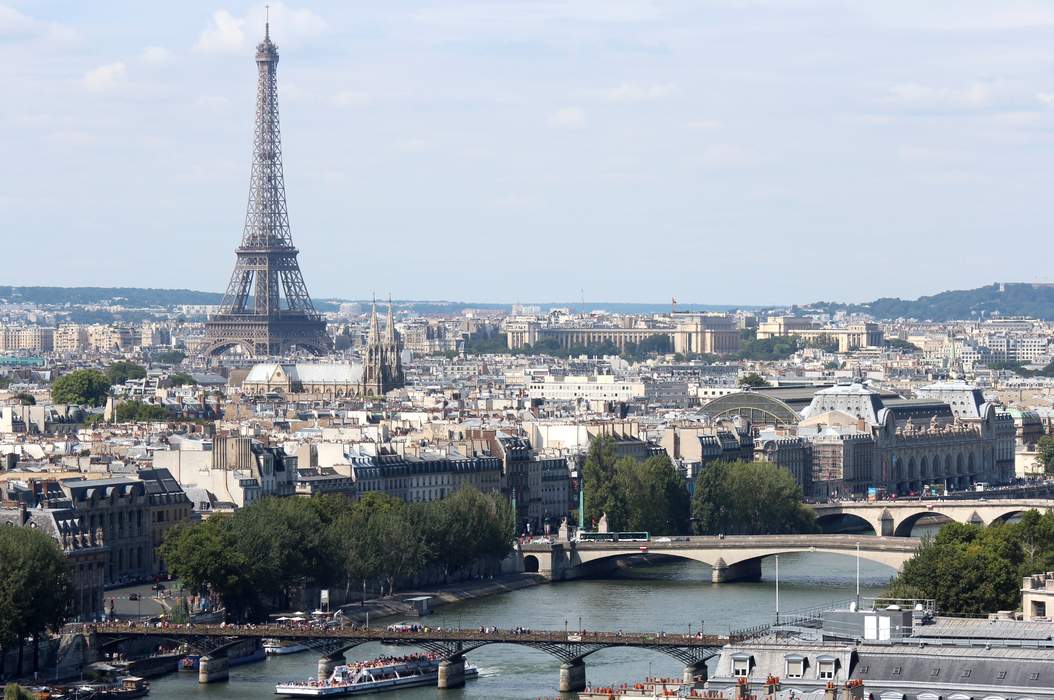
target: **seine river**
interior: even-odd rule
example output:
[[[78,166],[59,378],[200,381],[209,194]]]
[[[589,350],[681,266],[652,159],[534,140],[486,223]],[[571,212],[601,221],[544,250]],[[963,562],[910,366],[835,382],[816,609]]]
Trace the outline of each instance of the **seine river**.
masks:
[[[775,560],[765,559],[761,582],[711,584],[709,567],[691,561],[636,567],[615,579],[575,581],[529,588],[493,597],[442,607],[427,619],[430,625],[475,627],[492,625],[504,628],[527,626],[537,629],[577,629],[580,621],[585,630],[687,631],[690,622],[694,633],[701,623],[708,632],[721,632],[771,622],[775,606]],[[466,657],[481,670],[479,679],[469,681],[464,689],[442,691],[429,687],[410,688],[374,696],[399,700],[442,697],[446,700],[467,698],[522,699],[557,697],[559,660],[539,651],[521,647],[494,645],[475,650]],[[248,700],[273,696],[274,684],[284,680],[302,680],[315,675],[317,656],[309,651],[232,669],[229,683],[198,685],[195,674],[179,673],[152,681],[152,700]],[[853,557],[805,553],[780,556],[780,610],[785,611],[851,599],[855,594],[856,561]],[[663,653],[611,648],[586,657],[587,679],[593,684],[608,685],[652,675],[680,676],[683,666]],[[879,595],[894,571],[881,565],[861,560],[861,595]],[[348,659],[407,653],[407,649],[368,644],[349,651]]]

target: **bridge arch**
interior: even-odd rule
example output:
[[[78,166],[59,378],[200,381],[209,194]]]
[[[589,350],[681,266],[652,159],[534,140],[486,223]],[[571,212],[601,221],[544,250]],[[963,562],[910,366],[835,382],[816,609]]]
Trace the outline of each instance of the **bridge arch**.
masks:
[[[872,536],[882,534],[874,523],[859,515],[852,513],[837,512],[817,516],[815,522],[821,533],[828,534],[838,534],[835,532],[831,532],[832,527],[840,523],[844,525],[852,524],[866,527]]]
[[[988,525],[995,525],[1008,523],[1010,519],[1024,515],[1029,509],[1019,509],[1017,510],[1010,510],[991,519]]]
[[[540,564],[538,557],[531,554],[526,554],[523,559],[523,565],[525,573],[535,573],[539,572]]]
[[[850,557],[856,557],[855,545],[851,545],[841,548],[804,545],[764,546],[745,548],[725,548],[675,549],[647,552],[632,550],[589,550],[578,554],[584,555],[578,563],[585,566],[621,560],[638,559],[647,556],[659,556],[697,562],[708,566],[715,570],[714,582],[733,580],[721,576],[716,572],[732,567],[738,567],[743,571],[751,571],[745,576],[735,576],[735,578],[758,578],[760,574],[760,563],[768,557],[789,554],[812,553],[834,554]],[[860,549],[860,558],[887,566],[897,571],[915,553],[899,550],[884,551],[865,547]],[[862,542],[865,546],[871,536],[862,535]]]
[[[910,537],[912,531],[919,521],[924,518],[941,517],[940,526],[951,522],[955,522],[954,518],[942,513],[938,510],[923,510],[923,511],[910,514],[897,523],[894,530],[894,536],[901,537]]]

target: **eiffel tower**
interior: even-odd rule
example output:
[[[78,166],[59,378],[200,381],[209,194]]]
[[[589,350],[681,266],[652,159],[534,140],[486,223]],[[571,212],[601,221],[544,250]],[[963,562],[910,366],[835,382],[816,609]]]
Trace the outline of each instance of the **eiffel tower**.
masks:
[[[269,38],[269,21],[265,26],[265,37],[256,50],[258,76],[253,159],[246,219],[240,246],[236,250],[236,265],[219,311],[206,322],[206,335],[201,354],[216,355],[237,347],[250,356],[269,356],[285,354],[296,347],[319,355],[332,350],[332,341],[326,332],[325,323],[311,301],[297,261],[298,250],[293,246],[288,217],[282,164],[277,91],[278,48]]]

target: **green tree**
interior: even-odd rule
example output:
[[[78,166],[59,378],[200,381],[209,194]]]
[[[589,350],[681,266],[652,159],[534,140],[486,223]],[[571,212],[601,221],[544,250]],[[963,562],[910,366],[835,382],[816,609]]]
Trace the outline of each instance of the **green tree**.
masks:
[[[755,372],[751,372],[744,375],[739,378],[738,381],[739,386],[749,388],[762,388],[771,386],[765,379]]]
[[[189,374],[181,372],[177,372],[168,376],[168,382],[171,386],[178,387],[186,385],[196,385],[197,383],[195,379]]]
[[[36,399],[32,394],[25,392],[18,392],[12,397],[12,401],[18,405],[29,406],[36,404]]]
[[[107,368],[106,373],[112,385],[117,385],[125,383],[128,379],[139,379],[147,377],[145,368],[137,364],[127,361],[118,361],[113,363]]]
[[[1037,459],[1043,464],[1045,472],[1048,474],[1054,473],[1054,436],[1043,435],[1037,443],[1037,448],[1038,454]]]
[[[616,458],[613,439],[609,436],[600,436],[592,438],[583,469],[583,480],[585,491],[585,513],[587,523],[598,523],[605,513],[610,530],[618,530],[626,519],[626,504],[621,491],[616,485]]]
[[[233,515],[214,515],[199,523],[178,525],[167,532],[161,550],[170,572],[182,581],[187,588],[199,594],[211,592],[219,596],[227,612],[227,617],[236,622],[260,617],[264,611],[261,598],[254,581],[256,563],[248,559],[238,548],[231,526]]]
[[[168,415],[166,410],[163,406],[155,404],[151,404],[138,401],[125,401],[118,404],[115,412],[117,422],[133,422],[140,421],[144,422],[164,420]]]
[[[803,493],[790,472],[774,464],[766,462],[717,462],[706,466],[696,480],[695,491],[692,507],[696,531],[700,534],[781,534],[811,532],[815,530],[814,517],[811,510],[802,503]]]
[[[56,379],[51,386],[51,394],[53,402],[60,404],[99,406],[103,404],[111,385],[109,378],[100,371],[89,369],[84,369],[71,372]]]
[[[36,700],[36,696],[15,683],[10,683],[5,686],[4,691],[3,700]]]
[[[71,613],[73,598],[72,571],[65,555],[54,539],[39,530],[26,527],[0,527],[0,647],[8,648],[12,642],[18,645],[18,676],[22,671],[24,642],[31,637],[37,642],[47,631],[57,631]],[[34,652],[33,669],[37,671],[37,654]]]
[[[173,365],[181,363],[186,357],[185,353],[179,350],[170,350],[156,354],[153,359],[160,364]]]
[[[690,511],[690,497],[683,478],[666,455],[662,454],[650,458],[642,462],[629,458],[620,459],[616,464],[616,488],[621,492],[621,501],[626,504],[625,518],[618,529],[626,531],[645,531],[658,534],[682,534],[688,531]]]

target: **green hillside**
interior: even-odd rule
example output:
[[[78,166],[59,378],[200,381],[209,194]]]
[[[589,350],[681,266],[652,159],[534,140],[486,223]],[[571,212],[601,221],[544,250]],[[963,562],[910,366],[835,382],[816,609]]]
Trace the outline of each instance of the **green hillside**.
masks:
[[[1019,283],[998,283],[974,289],[948,291],[912,300],[893,298],[882,298],[865,304],[845,304],[837,302],[817,302],[798,308],[806,310],[833,312],[840,311],[866,313],[878,319],[913,318],[919,320],[941,321],[986,318],[993,315],[1010,316],[1027,316],[1047,320],[1054,320],[1054,285]]]

